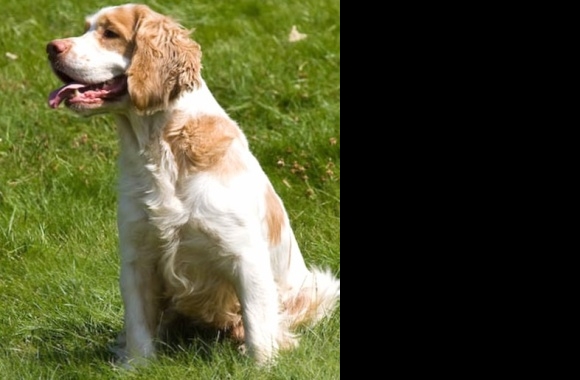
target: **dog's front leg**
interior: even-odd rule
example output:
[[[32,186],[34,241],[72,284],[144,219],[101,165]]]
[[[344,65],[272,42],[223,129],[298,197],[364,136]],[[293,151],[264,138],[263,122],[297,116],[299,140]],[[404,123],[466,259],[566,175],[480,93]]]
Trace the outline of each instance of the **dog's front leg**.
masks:
[[[124,220],[124,214],[120,212],[119,227],[120,250],[121,257],[120,288],[124,306],[124,336],[120,338],[122,347],[118,355],[123,362],[129,366],[143,364],[147,358],[155,357],[155,348],[154,341],[160,313],[160,291],[161,287],[159,278],[156,273],[155,242],[147,238],[153,235],[147,228],[147,224],[140,220]],[[133,217],[137,213],[132,213]]]
[[[154,341],[156,328],[159,317],[158,297],[157,290],[156,278],[154,270],[151,266],[134,261],[130,261],[121,263],[121,291],[123,299],[125,311],[124,315],[125,349],[126,356],[125,361],[130,365],[132,360],[139,362],[143,359],[155,357],[155,350]]]

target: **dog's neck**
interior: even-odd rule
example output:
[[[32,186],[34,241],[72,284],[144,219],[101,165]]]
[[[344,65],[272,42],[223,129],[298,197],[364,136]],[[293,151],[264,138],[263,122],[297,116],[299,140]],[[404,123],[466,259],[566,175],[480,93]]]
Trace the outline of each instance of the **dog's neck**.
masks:
[[[194,173],[211,172],[217,175],[227,175],[241,168],[243,163],[252,162],[247,139],[235,121],[230,118],[225,111],[217,102],[203,81],[201,86],[178,97],[167,110],[145,115],[131,111],[117,116],[118,132],[120,140],[120,163],[123,168],[133,167],[136,171],[145,168],[152,173],[152,169],[164,167],[164,173],[171,173],[170,182],[174,183],[180,178],[187,178]]]
[[[196,117],[202,115],[224,117],[230,119],[225,111],[216,100],[203,79],[200,80],[201,85],[194,89],[183,93],[174,100],[166,110],[157,111],[156,113],[138,112],[133,109],[115,115],[119,133],[120,140],[122,145],[134,150],[142,152],[154,141],[158,139],[165,126],[176,117]]]

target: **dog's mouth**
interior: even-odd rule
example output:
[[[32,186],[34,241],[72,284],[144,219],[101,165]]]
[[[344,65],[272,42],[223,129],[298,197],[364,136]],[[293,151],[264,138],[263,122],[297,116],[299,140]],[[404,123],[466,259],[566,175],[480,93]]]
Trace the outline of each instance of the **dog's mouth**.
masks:
[[[90,84],[84,83],[80,83],[61,71],[55,70],[56,75],[65,83],[65,85],[51,92],[49,96],[48,103],[51,108],[56,108],[64,101],[67,106],[74,106],[84,108],[93,108],[101,105],[106,101],[110,101],[127,94],[127,78],[124,74],[101,83]]]

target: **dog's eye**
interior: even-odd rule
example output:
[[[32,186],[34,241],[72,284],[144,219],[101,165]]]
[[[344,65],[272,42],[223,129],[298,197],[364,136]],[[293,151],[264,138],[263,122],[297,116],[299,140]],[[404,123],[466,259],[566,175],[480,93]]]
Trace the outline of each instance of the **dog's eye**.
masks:
[[[106,38],[111,39],[119,37],[119,35],[111,30],[110,29],[106,29],[103,33],[103,37]]]

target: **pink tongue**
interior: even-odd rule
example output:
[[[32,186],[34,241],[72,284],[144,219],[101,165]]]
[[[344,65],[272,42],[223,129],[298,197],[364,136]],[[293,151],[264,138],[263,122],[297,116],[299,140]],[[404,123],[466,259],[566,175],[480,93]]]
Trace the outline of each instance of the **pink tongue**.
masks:
[[[86,85],[78,83],[70,83],[62,87],[51,92],[49,96],[48,103],[51,108],[57,108],[60,104],[66,97],[66,93],[70,92],[83,87],[86,87]]]

